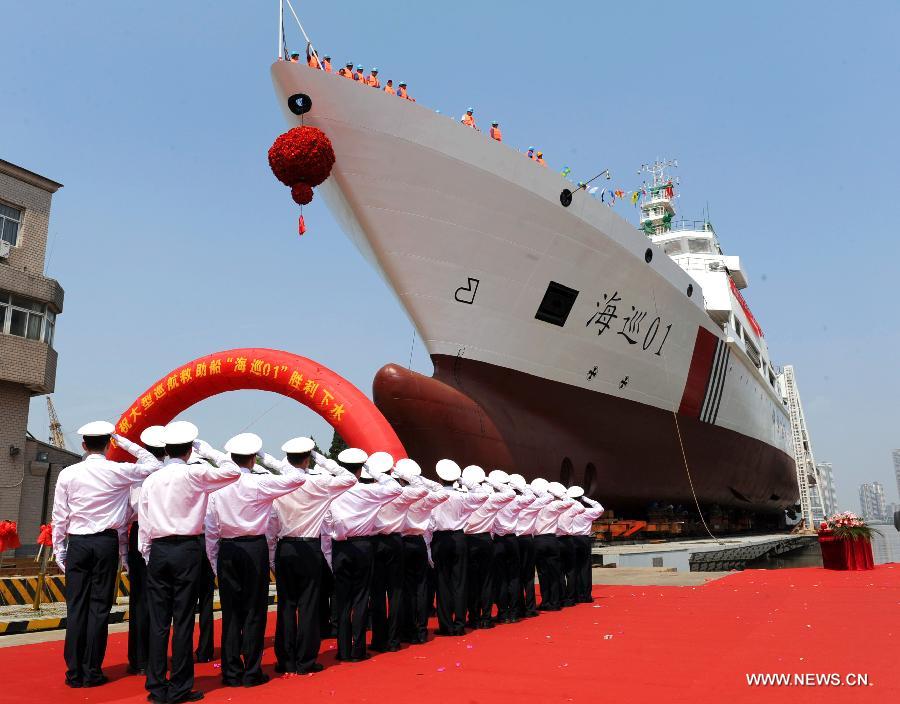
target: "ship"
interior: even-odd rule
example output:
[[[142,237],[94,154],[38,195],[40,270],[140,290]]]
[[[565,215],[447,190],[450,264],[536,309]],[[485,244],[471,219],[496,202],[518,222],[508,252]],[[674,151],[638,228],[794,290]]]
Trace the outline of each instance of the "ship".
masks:
[[[321,129],[331,140],[336,158],[330,177],[316,189],[347,236],[401,303],[426,347],[435,368],[431,377],[392,362],[379,370],[373,381],[373,399],[412,456],[427,470],[442,458],[579,485],[619,516],[639,516],[656,506],[689,507],[691,511],[732,511],[774,525],[798,502],[798,492],[789,417],[762,329],[743,296],[749,278],[739,257],[725,255],[711,222],[676,220],[671,164],[660,160],[646,166],[648,180],[640,198],[641,227],[631,224],[586,189],[505,144],[428,108],[302,63],[277,60],[270,68],[277,98],[290,126],[309,125]]]

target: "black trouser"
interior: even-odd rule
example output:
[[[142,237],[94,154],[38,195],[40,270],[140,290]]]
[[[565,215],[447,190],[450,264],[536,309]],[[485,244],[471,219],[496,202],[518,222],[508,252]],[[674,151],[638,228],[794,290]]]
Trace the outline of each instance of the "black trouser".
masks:
[[[576,596],[576,601],[584,603],[588,603],[592,602],[591,586],[592,584],[592,567],[591,560],[592,540],[591,536],[578,535],[574,537],[576,566],[575,570]]]
[[[535,559],[541,593],[541,610],[559,610],[561,606],[561,595],[560,588],[562,576],[559,540],[555,534],[543,534],[535,536],[534,540],[535,550]]]
[[[573,606],[576,602],[576,596],[575,541],[571,535],[559,536],[561,567],[560,583],[562,600],[562,606]]]
[[[197,645],[195,653],[198,660],[209,661],[213,659],[214,653],[214,620],[213,613],[215,582],[215,574],[209,562],[208,557],[204,554],[199,575],[198,594],[199,631]]]
[[[514,534],[494,536],[494,581],[499,620],[509,620],[517,618],[517,608],[518,596],[521,591],[520,582],[520,564],[518,539]]]
[[[427,639],[427,623],[430,606],[428,601],[427,574],[428,567],[427,548],[424,537],[420,535],[403,536],[404,555],[403,590],[401,609],[400,640],[404,642],[415,644],[424,643]]]
[[[374,552],[374,540],[369,535],[332,542],[332,561],[335,584],[335,597],[337,612],[337,658],[341,660],[357,659],[366,657],[366,630],[368,618],[368,608],[373,570]]]
[[[439,626],[438,633],[445,635],[461,635],[465,633],[465,626],[468,554],[466,544],[466,537],[462,530],[434,532],[431,547],[433,560],[435,567],[437,614]]]
[[[129,530],[128,569],[129,582],[128,635],[127,658],[130,669],[137,671],[146,669],[148,657],[149,631],[149,610],[146,596],[147,574],[147,564],[138,549],[138,524],[135,520]]]
[[[67,665],[66,682],[73,685],[98,683],[103,677],[102,666],[107,644],[109,615],[114,602],[119,561],[117,530],[109,529],[99,533],[87,535],[69,535],[67,554],[65,562],[67,617],[64,657]]]
[[[372,626],[372,637],[371,648],[378,650],[397,650],[400,645],[400,612],[403,590],[404,567],[403,563],[404,551],[403,539],[400,533],[376,536],[373,576],[371,591]]]
[[[472,627],[489,627],[491,623],[491,616],[493,589],[493,570],[494,548],[493,541],[489,532],[473,534],[466,534],[466,541],[468,556],[468,625]]]
[[[321,547],[321,538],[282,538],[277,545],[275,556],[277,599],[277,614],[274,649],[280,672],[306,672],[315,663],[321,642],[320,629],[320,597],[324,558]]]
[[[217,565],[222,618],[221,663],[222,680],[224,684],[252,686],[264,679],[261,666],[267,610],[269,578],[268,544],[264,535],[220,539]]]
[[[327,561],[323,559],[321,580],[319,613],[320,631],[323,638],[327,638],[336,637],[337,625],[337,620],[336,601],[334,598],[334,576],[332,570]]]
[[[198,578],[205,555],[202,536],[173,536],[152,540],[148,567],[147,594],[149,606],[150,628],[146,688],[154,697],[163,701],[177,699],[190,693],[194,683],[194,668],[192,654],[192,640],[194,625],[194,611],[197,599]],[[172,655],[170,680],[166,679],[170,626],[172,630]]]
[[[535,555],[534,536],[530,535],[517,536],[519,548],[520,568],[520,581],[521,591],[518,598],[517,611],[520,617],[537,615],[535,591]]]

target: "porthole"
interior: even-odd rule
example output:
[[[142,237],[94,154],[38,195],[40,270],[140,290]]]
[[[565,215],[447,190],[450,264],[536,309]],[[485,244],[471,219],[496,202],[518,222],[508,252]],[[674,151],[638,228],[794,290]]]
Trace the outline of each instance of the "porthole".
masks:
[[[287,101],[290,111],[296,115],[301,115],[310,111],[312,104],[311,97],[303,93],[299,93],[290,96]]]
[[[691,297],[693,293],[693,285],[691,284],[689,284],[687,288],[687,292],[686,292],[688,297]]]
[[[645,260],[648,264],[649,263],[651,262],[653,257],[653,253],[651,248],[647,248],[645,252]]]

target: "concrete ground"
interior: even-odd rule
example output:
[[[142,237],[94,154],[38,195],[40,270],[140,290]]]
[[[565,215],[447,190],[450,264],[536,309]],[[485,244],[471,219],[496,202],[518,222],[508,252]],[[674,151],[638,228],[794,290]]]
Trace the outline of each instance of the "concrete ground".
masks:
[[[592,571],[592,584],[599,585],[650,586],[698,586],[734,573],[729,571],[719,572],[692,572],[678,571],[673,568],[638,567],[634,568],[614,568],[594,567]]]

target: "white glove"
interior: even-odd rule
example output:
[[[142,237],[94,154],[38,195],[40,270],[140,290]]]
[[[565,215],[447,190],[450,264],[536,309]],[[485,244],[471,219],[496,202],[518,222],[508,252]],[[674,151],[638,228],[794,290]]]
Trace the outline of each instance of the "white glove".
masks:
[[[54,558],[57,565],[64,574],[66,569],[65,566],[65,555],[57,554]]]
[[[408,483],[412,483],[416,475],[414,475],[407,471],[400,469],[394,468],[391,474],[394,478],[402,480]]]
[[[343,469],[336,461],[330,459],[326,459],[323,465],[324,469],[333,475],[337,476],[342,473]]]
[[[461,485],[470,491],[471,491],[478,487],[479,483],[470,481],[465,479],[461,479]]]
[[[200,455],[204,457],[209,457],[213,449],[211,445],[207,441],[200,439],[196,439],[192,444],[195,451]]]
[[[130,573],[129,571],[127,555],[120,555],[120,567],[123,573],[130,577]]]

